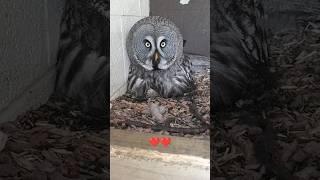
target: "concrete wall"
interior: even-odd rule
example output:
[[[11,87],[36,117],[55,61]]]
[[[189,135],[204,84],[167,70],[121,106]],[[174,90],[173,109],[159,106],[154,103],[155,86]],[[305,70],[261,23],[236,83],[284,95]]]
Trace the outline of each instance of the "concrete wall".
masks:
[[[53,1],[45,0],[12,0],[8,1],[1,1],[0,6],[0,20],[1,24],[0,33],[0,122],[14,120],[16,116],[31,108],[35,108],[46,101],[53,90],[55,71],[54,67],[56,60],[56,53],[59,34],[59,24],[64,4],[63,0],[57,0]]]
[[[126,84],[128,73],[129,62],[125,46],[125,43],[128,32],[135,22],[149,15],[149,0],[111,0],[110,3],[110,66],[110,95],[111,99],[123,94],[126,92]]]
[[[184,39],[187,41],[183,51],[190,53],[208,56],[210,55],[210,0],[150,0],[150,15],[157,15],[169,18],[177,25],[182,33]]]

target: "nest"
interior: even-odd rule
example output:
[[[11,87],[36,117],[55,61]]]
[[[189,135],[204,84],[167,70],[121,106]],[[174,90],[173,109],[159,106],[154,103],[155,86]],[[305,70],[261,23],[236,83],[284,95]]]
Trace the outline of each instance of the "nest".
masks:
[[[209,136],[209,130],[210,115],[209,117],[210,109],[210,86],[209,71],[194,73],[194,78],[196,86],[196,90],[192,94],[192,96],[188,95],[178,98],[171,98],[153,97],[143,102],[138,102],[133,99],[123,96],[116,99],[111,102],[112,106],[111,111],[111,126],[115,128],[136,130],[142,132],[151,132],[160,131],[161,133],[182,136],[189,134],[194,135],[202,135]]]

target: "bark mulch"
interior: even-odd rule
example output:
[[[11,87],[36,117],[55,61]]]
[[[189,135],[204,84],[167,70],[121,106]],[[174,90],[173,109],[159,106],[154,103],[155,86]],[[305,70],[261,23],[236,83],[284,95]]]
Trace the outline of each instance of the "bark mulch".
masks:
[[[212,154],[211,159],[212,163],[211,170],[213,178],[221,180],[230,179],[287,179],[316,180],[320,179],[320,35],[320,31],[309,26],[308,25],[304,32],[288,31],[275,34],[271,40],[271,52],[272,56],[270,69],[273,75],[275,83],[273,87],[257,98],[240,100],[240,104],[245,104],[235,110],[227,112],[215,114],[215,126],[211,138],[212,145],[211,150]]]
[[[48,103],[35,110],[29,111],[18,117],[16,121],[0,124],[0,179],[11,180],[21,179],[26,180],[57,180],[80,179],[90,179],[94,180],[99,179],[107,179],[109,176],[109,130],[105,122],[81,113],[78,106],[70,101],[55,98],[51,98]]]
[[[159,132],[163,134],[169,134],[179,136],[188,136],[190,137],[194,135],[201,136],[205,136],[209,137],[210,107],[210,87],[209,70],[205,71],[201,71],[194,74],[195,84],[196,89],[191,94],[187,94],[183,97],[177,98],[164,98],[151,94],[155,92],[150,93],[148,100],[144,101],[137,101],[124,95],[116,99],[111,102],[112,106],[110,116],[111,121],[110,123],[113,128],[133,130],[141,132]]]

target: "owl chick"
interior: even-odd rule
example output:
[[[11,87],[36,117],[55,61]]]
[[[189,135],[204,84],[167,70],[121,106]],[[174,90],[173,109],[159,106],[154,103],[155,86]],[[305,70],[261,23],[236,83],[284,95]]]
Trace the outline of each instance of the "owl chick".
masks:
[[[131,29],[127,38],[126,46],[130,63],[127,88],[129,94],[138,99],[146,99],[147,91],[152,88],[155,91],[161,96],[167,98],[172,97],[181,96],[190,91],[193,83],[190,69],[191,65],[189,58],[183,55],[183,39],[179,30],[175,24],[169,20],[165,18],[157,16],[150,16],[138,21]]]

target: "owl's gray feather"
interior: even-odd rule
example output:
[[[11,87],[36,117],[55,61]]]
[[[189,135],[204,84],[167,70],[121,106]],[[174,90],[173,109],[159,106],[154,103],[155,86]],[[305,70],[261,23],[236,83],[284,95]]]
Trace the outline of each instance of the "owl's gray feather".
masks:
[[[59,50],[57,56],[57,73],[55,87],[55,94],[59,96],[71,98],[79,102],[83,111],[95,114],[106,114],[107,98],[107,78],[109,67],[109,48],[107,48],[109,40],[109,15],[109,2],[104,0],[67,0],[65,6],[63,16],[61,22],[60,29]]]
[[[129,68],[128,85],[127,87],[128,93],[137,98],[142,99],[146,98],[146,94],[149,89],[154,89],[161,97],[172,97],[181,96],[185,93],[190,91],[191,85],[193,81],[190,70],[191,64],[189,58],[183,55],[183,38],[178,28],[169,20],[165,18],[157,16],[151,16],[138,21],[130,30],[127,40],[127,51],[131,63]],[[156,67],[152,57],[154,52],[159,52],[160,56],[160,62],[156,63]],[[158,40],[164,38],[167,46],[161,48]],[[146,48],[143,43],[150,40],[151,48]]]
[[[267,69],[269,62],[269,50],[265,29],[263,24],[264,20],[264,13],[261,5],[262,4],[255,0],[240,1],[226,0],[214,0],[211,11],[211,42],[210,46],[211,66],[211,87],[213,94],[213,103],[214,110],[223,109],[226,107],[232,107],[236,101],[243,97],[254,89],[254,93],[258,94],[259,86],[263,86],[265,79],[268,75]]]

